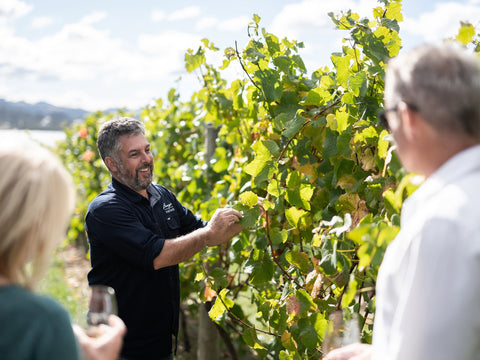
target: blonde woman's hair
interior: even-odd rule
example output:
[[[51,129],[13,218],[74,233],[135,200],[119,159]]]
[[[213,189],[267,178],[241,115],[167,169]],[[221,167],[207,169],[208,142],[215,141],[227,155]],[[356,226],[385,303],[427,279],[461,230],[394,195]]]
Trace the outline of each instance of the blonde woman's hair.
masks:
[[[73,210],[75,199],[72,178],[57,157],[47,150],[37,145],[31,145],[5,149],[0,149],[0,273],[11,281],[31,289],[44,274],[52,256],[52,252],[59,243],[65,238],[68,222]]]

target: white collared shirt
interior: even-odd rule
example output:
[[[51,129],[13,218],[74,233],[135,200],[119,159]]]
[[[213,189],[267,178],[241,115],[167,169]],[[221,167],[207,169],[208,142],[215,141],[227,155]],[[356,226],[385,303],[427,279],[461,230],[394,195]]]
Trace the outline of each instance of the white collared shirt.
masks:
[[[450,159],[424,182],[413,195],[405,201],[402,211],[401,230],[387,250],[378,275],[376,309],[373,339],[373,360],[415,360],[440,359],[451,360],[480,359],[480,145],[467,149]]]

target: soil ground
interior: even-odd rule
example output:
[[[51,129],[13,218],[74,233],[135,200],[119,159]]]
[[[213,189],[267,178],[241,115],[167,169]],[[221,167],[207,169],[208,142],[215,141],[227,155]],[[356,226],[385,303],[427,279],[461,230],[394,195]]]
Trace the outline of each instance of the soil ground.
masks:
[[[84,295],[88,294],[87,274],[90,269],[90,261],[86,257],[83,249],[79,249],[73,246],[68,246],[58,252],[58,258],[64,263],[65,280],[74,293]]]

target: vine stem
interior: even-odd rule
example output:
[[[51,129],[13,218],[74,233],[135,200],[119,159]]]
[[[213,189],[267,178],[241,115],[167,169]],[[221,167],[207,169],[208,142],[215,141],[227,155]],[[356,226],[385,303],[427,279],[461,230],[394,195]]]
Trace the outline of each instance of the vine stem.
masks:
[[[340,310],[341,308],[341,303],[344,295],[346,291],[349,284],[350,280],[348,280],[343,289],[338,299],[337,306],[336,305],[336,310]],[[356,266],[356,264],[352,264],[350,269],[349,270],[349,275],[351,275],[354,270]],[[350,276],[349,277],[350,279]]]
[[[304,286],[300,285],[284,268],[279,262],[277,257],[275,255],[270,235],[270,224],[268,212],[264,210],[265,214],[266,224],[266,233],[269,246],[271,250],[273,260],[285,276],[291,281],[296,284],[300,288],[305,290]],[[281,160],[292,141],[296,138],[297,134],[301,132],[307,125],[311,123],[311,120],[307,120],[302,126],[287,142],[283,148],[276,161],[277,163]],[[337,105],[340,101],[339,99],[331,104],[325,107],[319,114],[319,115],[324,113],[331,108]],[[266,199],[269,200],[270,198],[270,193],[267,193]],[[271,178],[272,180],[276,176],[276,172]],[[302,252],[304,247],[300,244],[302,248]]]
[[[277,163],[281,160],[286,151],[293,140],[296,138],[297,134],[301,132],[307,125],[311,123],[311,120],[307,120],[302,126],[287,142],[283,148],[281,152],[277,158]],[[317,117],[324,114],[327,111],[340,103],[341,101],[342,100],[338,99],[337,100],[322,109],[316,116]]]
[[[235,41],[235,51],[240,64],[243,70],[248,77],[252,84],[261,92],[265,99],[266,99],[265,95],[263,92],[263,91],[255,82],[245,68],[240,54],[238,50],[237,41]]]
[[[281,336],[277,334],[271,333],[271,332],[259,329],[254,326],[247,323],[241,319],[239,318],[232,312],[230,310],[226,305],[222,298],[221,297],[217,297],[222,303],[224,307],[227,311],[230,317],[244,326],[251,329],[264,334],[274,336],[280,338]]]

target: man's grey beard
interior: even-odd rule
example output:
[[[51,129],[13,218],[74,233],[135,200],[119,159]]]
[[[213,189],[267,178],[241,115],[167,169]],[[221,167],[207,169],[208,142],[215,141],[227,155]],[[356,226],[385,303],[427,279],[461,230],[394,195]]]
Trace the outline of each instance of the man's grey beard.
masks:
[[[136,191],[146,190],[151,184],[153,175],[153,164],[149,164],[143,165],[135,170],[135,175],[131,176],[125,169],[121,162],[117,162],[118,170],[117,176],[120,180],[120,181]],[[141,181],[138,173],[138,169],[145,167],[147,165],[150,167],[150,180],[146,181]]]

